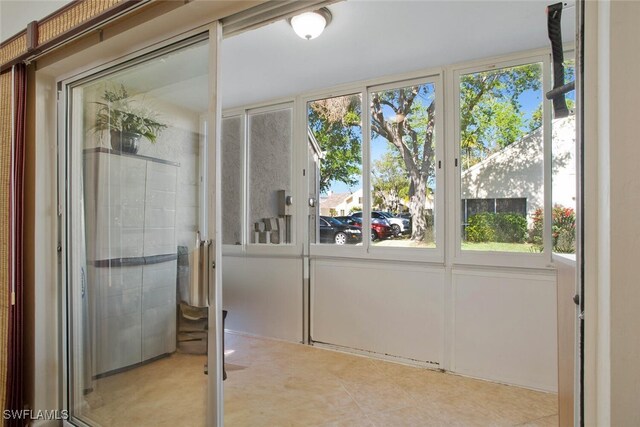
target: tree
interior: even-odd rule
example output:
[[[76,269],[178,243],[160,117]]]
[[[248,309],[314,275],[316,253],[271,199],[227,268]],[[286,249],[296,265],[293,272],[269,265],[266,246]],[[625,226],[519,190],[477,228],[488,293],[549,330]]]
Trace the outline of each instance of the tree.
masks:
[[[380,137],[387,141],[408,179],[408,191],[409,208],[412,218],[412,240],[423,241],[427,230],[427,197],[429,186],[433,187],[435,173],[435,121],[436,115],[434,85],[424,84],[372,93],[370,106],[372,139]],[[526,119],[519,100],[520,96],[526,91],[539,91],[541,87],[541,67],[538,63],[516,67],[462,75],[460,81],[460,139],[463,168],[468,168],[492,153],[522,138],[527,131],[527,125],[532,121]],[[333,138],[321,139],[327,145],[320,145],[346,151],[346,160],[340,152],[335,158],[328,159],[326,189],[332,180],[348,183],[354,182],[360,159],[359,154],[361,139],[352,138],[360,118],[352,104],[343,101],[334,103],[326,102],[311,110],[317,116],[309,121],[320,120],[316,125],[319,132],[327,132]],[[395,180],[395,176],[380,174],[376,179]],[[342,130],[329,127],[330,123],[338,123]],[[357,145],[358,157],[354,154]],[[393,185],[389,182],[383,185]]]
[[[408,201],[410,186],[408,177],[401,159],[396,152],[386,152],[382,158],[374,161],[372,171],[373,200],[373,204],[383,210],[396,212],[400,211],[402,203]]]
[[[322,151],[324,156],[320,162],[320,192],[326,192],[333,182],[342,182],[350,186],[358,185],[361,172],[361,109],[361,105],[359,96],[344,96],[314,101],[309,104],[308,115],[308,123]]]
[[[466,74],[460,77],[460,131],[461,161],[463,168],[468,168],[492,153],[522,138],[528,130],[527,125],[519,98],[525,91],[539,91],[541,87],[541,67],[538,63],[510,68],[504,68],[486,72]]]
[[[427,230],[426,206],[427,202],[427,188],[429,180],[433,176],[435,121],[435,101],[434,86],[430,84],[421,85],[389,90],[371,94],[371,124],[372,138],[379,136],[385,139],[397,152],[402,161],[409,180],[409,208],[412,218],[412,230],[411,239],[415,241],[423,241]]]

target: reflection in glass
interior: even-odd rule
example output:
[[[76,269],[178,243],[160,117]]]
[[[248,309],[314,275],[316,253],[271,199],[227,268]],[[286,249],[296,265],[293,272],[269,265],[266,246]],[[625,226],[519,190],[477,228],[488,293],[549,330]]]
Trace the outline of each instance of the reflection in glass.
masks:
[[[208,49],[205,41],[148,60],[143,63],[85,82],[70,90],[71,219],[72,257],[70,314],[71,324],[71,416],[92,424],[107,425],[156,425],[174,420],[174,424],[204,424],[207,380],[203,374],[207,342],[207,308],[190,306],[188,287],[193,271],[193,255],[198,231],[205,232],[204,204],[206,168],[205,119],[208,108]]]

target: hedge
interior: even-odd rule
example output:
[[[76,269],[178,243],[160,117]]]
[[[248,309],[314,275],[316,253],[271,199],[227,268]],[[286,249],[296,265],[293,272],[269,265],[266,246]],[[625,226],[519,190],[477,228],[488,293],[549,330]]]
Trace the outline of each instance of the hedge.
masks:
[[[528,233],[526,216],[513,213],[479,213],[469,217],[466,229],[466,240],[470,242],[490,242],[513,243],[525,243]]]

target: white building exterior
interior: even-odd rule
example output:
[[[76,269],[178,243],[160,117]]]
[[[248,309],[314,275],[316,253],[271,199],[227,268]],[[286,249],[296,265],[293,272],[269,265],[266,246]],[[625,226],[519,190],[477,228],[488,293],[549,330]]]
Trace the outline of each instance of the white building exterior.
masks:
[[[490,156],[463,172],[461,178],[461,199],[499,199],[526,198],[526,210],[529,221],[536,209],[543,207],[544,198],[543,171],[544,158],[543,149],[543,129],[539,128],[519,141],[515,142]],[[575,209],[576,180],[575,173],[575,115],[553,121],[552,140],[553,177],[552,186],[552,203]]]
[[[320,199],[320,215],[327,216],[348,216],[353,208],[362,209],[363,197],[363,189],[359,189],[352,193],[334,193]]]

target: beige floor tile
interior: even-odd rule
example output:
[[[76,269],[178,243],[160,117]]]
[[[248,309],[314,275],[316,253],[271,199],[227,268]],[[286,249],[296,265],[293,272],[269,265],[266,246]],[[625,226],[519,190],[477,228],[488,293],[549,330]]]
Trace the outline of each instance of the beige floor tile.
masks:
[[[550,415],[552,416],[545,417],[535,420],[530,421],[520,425],[520,426],[525,427],[558,427],[559,423],[558,415]]]
[[[228,334],[225,338],[227,379],[224,384],[225,400],[225,425],[229,427],[264,427],[415,426],[557,426],[557,410],[556,395],[481,381],[435,371],[292,343]],[[93,392],[86,396],[87,415],[92,422],[105,426],[204,426],[205,418],[207,377],[203,373],[204,356],[176,354],[129,371],[96,380]]]

